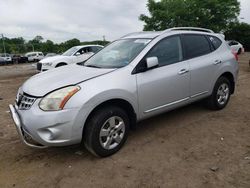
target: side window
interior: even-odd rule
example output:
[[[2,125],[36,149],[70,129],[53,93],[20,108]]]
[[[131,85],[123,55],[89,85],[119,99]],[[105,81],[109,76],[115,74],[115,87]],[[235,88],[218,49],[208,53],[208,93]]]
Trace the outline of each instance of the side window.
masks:
[[[229,43],[229,47],[230,46],[238,45],[238,42],[234,41],[229,41],[228,45]]]
[[[91,48],[93,53],[96,53],[103,48],[96,46],[92,46]]]
[[[85,47],[83,48],[78,51],[80,54],[84,54],[87,53],[92,52],[91,48],[89,47]]]
[[[93,49],[90,47],[88,47],[87,50],[87,52],[93,52]]]
[[[186,58],[188,59],[198,57],[207,54],[211,52],[211,50],[209,42],[205,36],[203,35],[183,35],[184,47],[185,45]]]
[[[238,42],[234,41],[233,42],[232,41],[233,45],[238,45]]]
[[[87,48],[85,47],[80,49],[75,53],[80,53],[81,55],[85,53],[87,53]]]
[[[208,37],[212,44],[215,50],[219,48],[221,46],[222,42],[219,38],[212,36],[208,36]]]
[[[161,66],[173,64],[178,62],[182,60],[183,58],[182,52],[182,48],[181,41],[179,36],[176,36],[172,37],[164,39],[154,46],[152,50],[147,54],[146,58],[151,57],[157,57],[159,61],[159,66]]]

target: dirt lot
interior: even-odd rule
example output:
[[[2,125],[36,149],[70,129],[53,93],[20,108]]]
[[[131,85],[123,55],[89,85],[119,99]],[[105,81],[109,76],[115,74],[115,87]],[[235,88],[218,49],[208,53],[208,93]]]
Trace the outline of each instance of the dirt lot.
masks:
[[[34,68],[30,65],[0,67],[0,104],[0,187],[116,187],[203,187],[223,187],[227,188],[234,187],[250,187],[250,69],[248,65],[250,53],[246,53],[240,57],[240,74],[236,92],[226,109],[218,112],[209,111],[200,104],[194,104],[160,116],[141,122],[137,130],[131,132],[128,141],[121,151],[109,158],[100,159],[93,156],[79,146],[59,148],[51,148],[42,150],[29,148],[20,141],[8,111],[8,104],[13,103],[18,87],[35,72]]]

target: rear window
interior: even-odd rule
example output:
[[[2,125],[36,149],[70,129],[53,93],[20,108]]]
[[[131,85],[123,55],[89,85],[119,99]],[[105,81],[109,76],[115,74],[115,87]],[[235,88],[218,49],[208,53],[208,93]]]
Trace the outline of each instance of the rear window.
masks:
[[[222,42],[219,38],[212,36],[208,36],[208,37],[212,44],[215,50],[219,48],[221,46]]]
[[[185,55],[187,59],[198,57],[209,53],[211,52],[211,50],[209,42],[206,37],[207,36],[201,35],[184,35],[183,38],[185,50]]]

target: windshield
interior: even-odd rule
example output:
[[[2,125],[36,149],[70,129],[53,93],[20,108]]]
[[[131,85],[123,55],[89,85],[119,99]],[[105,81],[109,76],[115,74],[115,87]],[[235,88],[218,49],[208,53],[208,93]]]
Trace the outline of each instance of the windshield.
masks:
[[[101,68],[120,68],[125,66],[129,64],[147,45],[151,40],[149,39],[123,39],[114,42],[105,48],[85,62],[85,66]]]
[[[61,55],[65,56],[71,56],[79,49],[77,47],[73,47],[69,49]]]

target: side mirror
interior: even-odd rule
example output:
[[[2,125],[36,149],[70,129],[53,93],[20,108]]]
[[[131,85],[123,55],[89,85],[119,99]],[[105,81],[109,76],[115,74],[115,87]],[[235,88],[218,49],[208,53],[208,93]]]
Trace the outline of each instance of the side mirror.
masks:
[[[81,55],[80,52],[78,52],[74,55],[77,56]]]
[[[146,59],[146,61],[147,69],[151,69],[159,66],[159,62],[157,57],[150,57]]]
[[[132,73],[133,74],[145,72],[148,70],[152,69],[159,66],[158,58],[156,57],[149,57],[149,58],[142,60],[137,67]]]

